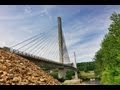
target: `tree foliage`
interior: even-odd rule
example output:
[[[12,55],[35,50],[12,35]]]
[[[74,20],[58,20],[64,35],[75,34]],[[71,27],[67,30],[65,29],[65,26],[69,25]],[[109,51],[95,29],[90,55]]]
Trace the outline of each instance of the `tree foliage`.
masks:
[[[66,73],[66,80],[71,80],[73,78],[71,77],[75,75],[74,71],[70,70],[69,69]]]
[[[100,50],[96,53],[95,58],[96,70],[95,70],[97,75],[100,75],[101,81],[104,84],[120,84],[120,14],[115,13],[114,12],[110,18],[112,21],[112,22],[109,28],[108,29],[109,32],[106,34],[101,44],[101,46]]]
[[[86,71],[84,72],[95,70],[95,62],[94,61],[92,62],[86,62],[78,63],[77,66],[78,70],[81,71]]]

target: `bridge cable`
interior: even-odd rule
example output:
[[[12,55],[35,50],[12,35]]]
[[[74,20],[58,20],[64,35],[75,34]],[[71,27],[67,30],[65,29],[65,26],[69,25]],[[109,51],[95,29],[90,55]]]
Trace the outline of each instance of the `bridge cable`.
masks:
[[[68,59],[69,63],[70,61],[69,54],[68,53],[65,41],[64,35],[62,33],[63,41],[63,46],[65,47],[63,47],[64,59],[66,55],[66,59],[64,60]]]
[[[42,40],[47,42],[43,43],[38,43],[38,46],[34,48],[34,51],[31,51],[34,53],[38,51],[40,48],[40,51],[42,47],[47,43],[49,43],[46,41],[50,41],[49,38]],[[36,50],[36,51],[35,52],[35,50]]]
[[[52,51],[54,51],[52,50],[57,48],[55,48],[56,42],[56,40],[52,40],[51,42],[52,43],[48,45],[51,46],[48,50],[46,47],[46,49],[43,50],[45,51],[47,50],[50,52],[48,53],[45,55],[47,56],[52,53],[49,53]],[[44,54],[43,53],[43,55],[44,55]]]
[[[38,42],[42,41],[44,37],[43,35],[43,37],[38,39],[38,40],[35,41],[37,42],[33,42],[33,44],[29,46],[29,47],[24,50],[25,51],[32,49],[32,48],[38,44]],[[39,41],[39,39],[40,39],[40,40]]]
[[[48,47],[51,47],[49,46],[50,43],[46,42],[43,47],[41,47],[41,49],[35,53],[39,53],[40,54],[42,52],[42,53],[46,53],[46,52],[44,52],[45,47],[47,47],[48,50]],[[49,42],[51,42],[49,38]],[[40,51],[42,51],[40,52]],[[42,55],[42,54],[41,55]]]
[[[51,46],[51,44],[54,44],[51,42],[50,44],[49,42],[47,46]],[[54,38],[52,41],[53,41],[53,40],[57,38]],[[44,52],[45,47],[43,50]],[[54,42],[54,43],[55,43],[56,42]],[[47,47],[47,49],[48,49],[48,48]]]
[[[36,35],[23,41],[12,46],[10,47],[14,47],[17,46],[21,44],[34,38],[43,33],[40,33]]]

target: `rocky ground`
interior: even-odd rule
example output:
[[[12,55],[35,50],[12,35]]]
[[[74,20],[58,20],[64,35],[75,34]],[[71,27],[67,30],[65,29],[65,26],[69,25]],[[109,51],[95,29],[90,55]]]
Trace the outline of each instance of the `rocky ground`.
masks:
[[[45,72],[39,67],[33,63],[28,60],[21,57],[15,54],[13,54],[9,52],[5,51],[1,49],[0,50],[0,85],[60,85],[60,82],[59,81],[55,79],[47,73]]]
[[[72,79],[70,80],[66,80],[61,84],[66,85],[81,85],[82,81],[81,79]]]

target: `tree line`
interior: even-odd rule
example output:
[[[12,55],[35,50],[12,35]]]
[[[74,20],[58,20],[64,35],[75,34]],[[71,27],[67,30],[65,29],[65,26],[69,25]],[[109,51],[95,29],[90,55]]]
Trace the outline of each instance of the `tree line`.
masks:
[[[94,71],[95,69],[95,62],[94,61],[92,62],[85,62],[77,63],[77,67],[79,71],[86,71],[84,72],[90,71]]]
[[[107,33],[102,41],[101,46],[101,48],[99,50],[96,54],[94,58],[95,60],[95,64],[96,68],[95,70],[96,74],[100,76],[101,83],[104,84],[120,84],[120,14],[118,14],[114,12],[111,16],[110,18],[112,22],[111,23],[108,29],[108,33]]]

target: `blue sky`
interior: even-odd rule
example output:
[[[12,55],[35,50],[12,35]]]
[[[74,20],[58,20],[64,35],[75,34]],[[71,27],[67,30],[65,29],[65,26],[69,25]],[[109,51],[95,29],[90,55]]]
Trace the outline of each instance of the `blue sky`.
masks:
[[[120,13],[120,5],[12,5],[1,5],[0,8],[0,46],[10,46],[14,44],[24,40],[41,32],[44,32],[51,35],[53,39],[56,39],[57,35],[57,17],[59,16],[62,18],[63,30],[68,50],[69,54],[71,60],[75,60],[73,58],[73,52],[76,52],[76,56],[77,62],[83,62],[92,61],[96,52],[99,50],[101,41],[104,37],[104,36],[108,31],[109,24],[111,23],[110,18],[111,14],[114,12]]]

